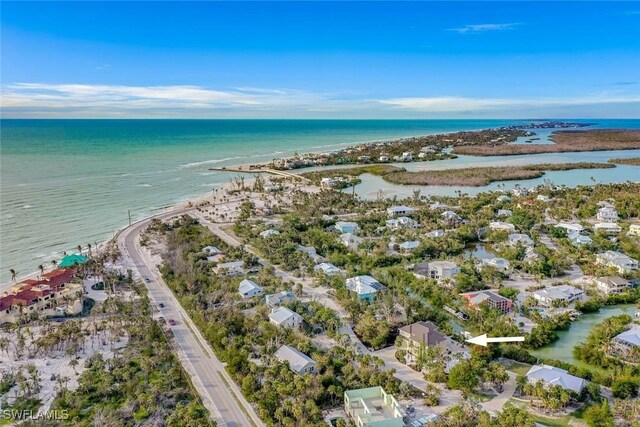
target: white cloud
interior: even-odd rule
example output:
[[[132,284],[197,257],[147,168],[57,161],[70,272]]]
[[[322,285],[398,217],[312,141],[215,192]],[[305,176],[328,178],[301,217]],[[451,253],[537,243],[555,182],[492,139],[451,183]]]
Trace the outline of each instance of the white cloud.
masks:
[[[517,23],[507,23],[495,24],[487,23],[485,24],[476,24],[466,25],[462,27],[448,29],[448,31],[456,32],[460,34],[470,34],[487,32],[492,31],[498,31],[511,30],[521,24]]]

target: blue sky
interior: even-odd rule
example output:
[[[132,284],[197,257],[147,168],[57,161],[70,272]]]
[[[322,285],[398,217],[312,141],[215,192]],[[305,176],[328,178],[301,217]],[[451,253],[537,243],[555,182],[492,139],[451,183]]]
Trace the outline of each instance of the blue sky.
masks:
[[[81,117],[340,118],[431,118],[640,117],[640,3],[636,2],[456,2],[430,3],[226,2],[138,2],[47,2],[2,2],[1,84],[3,117]]]

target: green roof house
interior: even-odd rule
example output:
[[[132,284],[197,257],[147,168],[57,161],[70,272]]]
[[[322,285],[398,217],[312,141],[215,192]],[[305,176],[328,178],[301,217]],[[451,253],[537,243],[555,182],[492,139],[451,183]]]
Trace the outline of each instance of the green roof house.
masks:
[[[398,402],[391,394],[387,394],[381,386],[345,391],[344,396],[345,411],[358,427],[400,427],[404,426],[403,418],[406,414]]]
[[[58,267],[62,268],[71,267],[76,265],[80,265],[86,263],[89,259],[89,258],[80,254],[70,254],[72,255],[67,255],[58,263]]]

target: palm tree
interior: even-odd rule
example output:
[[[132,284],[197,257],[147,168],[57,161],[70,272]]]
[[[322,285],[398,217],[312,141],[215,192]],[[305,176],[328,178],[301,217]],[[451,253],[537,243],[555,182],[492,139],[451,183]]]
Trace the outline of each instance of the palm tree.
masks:
[[[38,267],[38,268],[40,271],[40,278],[42,278],[44,273],[44,265],[42,264],[41,263]]]
[[[77,248],[79,254],[82,254],[82,249],[81,245],[78,245]]]
[[[54,270],[55,269],[57,268],[57,264],[58,264],[57,260],[53,260],[52,259],[51,264]]]
[[[16,281],[16,278],[18,273],[15,269],[11,268],[10,271],[12,280],[15,284]]]

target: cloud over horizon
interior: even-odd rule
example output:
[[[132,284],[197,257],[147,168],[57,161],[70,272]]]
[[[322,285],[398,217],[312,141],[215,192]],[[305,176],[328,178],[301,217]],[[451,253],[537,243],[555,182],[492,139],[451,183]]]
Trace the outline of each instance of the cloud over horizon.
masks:
[[[498,31],[511,30],[522,24],[518,23],[487,23],[483,24],[474,24],[466,25],[461,27],[453,28],[447,30],[461,34],[474,34],[487,32],[494,31]]]

